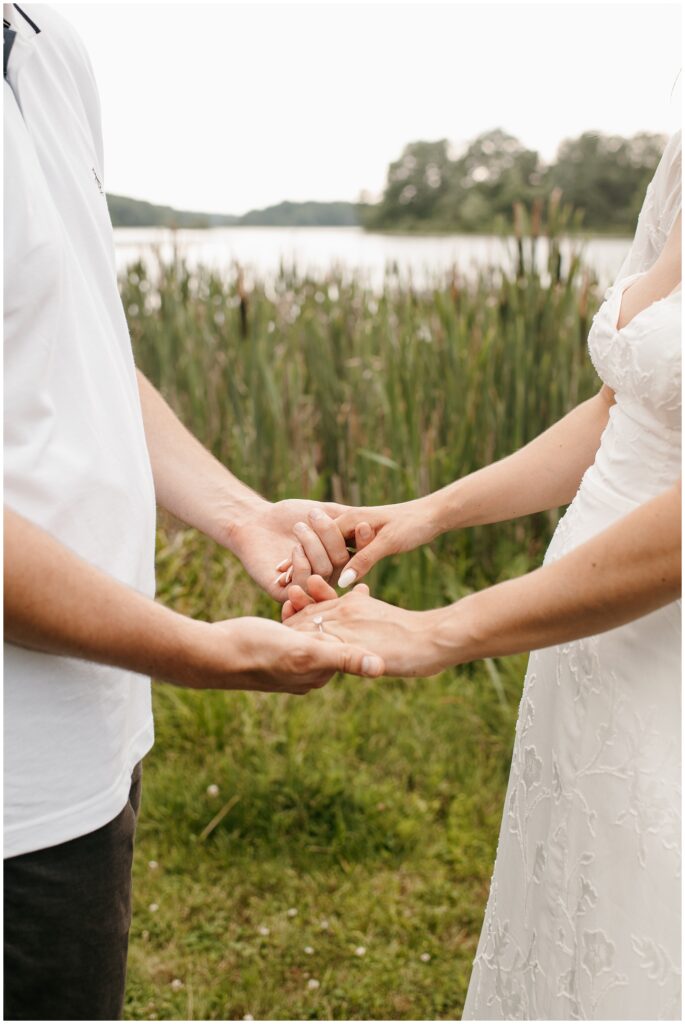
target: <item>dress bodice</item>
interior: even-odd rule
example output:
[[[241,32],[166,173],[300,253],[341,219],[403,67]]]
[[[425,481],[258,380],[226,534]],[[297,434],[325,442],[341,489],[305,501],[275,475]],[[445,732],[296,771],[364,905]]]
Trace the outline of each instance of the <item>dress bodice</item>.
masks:
[[[578,498],[589,491],[607,504],[608,523],[613,517],[610,510],[621,515],[676,483],[681,471],[681,348],[680,337],[681,293],[680,288],[642,310],[620,330],[617,326],[623,293],[644,271],[621,278],[606,294],[605,300],[595,316],[588,339],[590,357],[601,380],[616,393],[595,460],[584,476]]]
[[[680,333],[681,287],[637,313],[621,330],[617,326],[623,294],[644,272],[629,275],[608,290],[603,304],[594,319],[588,340],[590,356],[600,378],[615,391],[617,402],[640,409],[646,424],[649,419],[654,427],[681,431],[681,356]]]

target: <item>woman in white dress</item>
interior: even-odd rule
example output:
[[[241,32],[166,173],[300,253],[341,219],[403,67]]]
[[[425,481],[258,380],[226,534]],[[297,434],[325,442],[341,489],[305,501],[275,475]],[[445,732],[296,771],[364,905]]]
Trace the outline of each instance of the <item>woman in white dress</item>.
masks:
[[[290,624],[370,646],[384,657],[388,674],[425,675],[473,658],[532,650],[519,711],[511,770],[490,894],[464,1010],[464,1019],[680,1019],[681,907],[680,871],[681,631],[680,569],[681,378],[680,281],[681,154],[679,133],[670,140],[646,195],[631,252],[592,323],[589,352],[603,385],[599,393],[519,452],[424,499],[402,505],[344,511],[336,520],[312,520],[293,553],[294,581],[284,613]],[[358,580],[381,556],[413,548],[450,528],[499,521],[568,503],[540,569],[433,612],[408,612],[372,599],[362,584],[341,600],[319,576],[307,578],[322,549],[334,553],[342,537],[356,536],[359,550],[347,567]]]

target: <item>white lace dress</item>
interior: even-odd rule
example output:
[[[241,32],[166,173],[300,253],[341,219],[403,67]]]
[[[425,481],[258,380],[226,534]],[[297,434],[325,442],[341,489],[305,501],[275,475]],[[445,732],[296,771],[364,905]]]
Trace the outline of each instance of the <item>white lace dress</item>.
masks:
[[[681,611],[680,600],[618,629],[531,653],[517,723],[514,752],[490,894],[463,1015],[465,1019],[680,1019],[681,939],[680,834]],[[590,354],[598,374],[617,394],[598,453],[554,535],[544,561],[552,562],[676,482],[681,472],[681,413],[680,290],[644,309],[620,331],[616,328],[623,292],[655,260],[680,206],[680,138],[672,138],[647,194],[630,256],[596,316],[589,337]]]

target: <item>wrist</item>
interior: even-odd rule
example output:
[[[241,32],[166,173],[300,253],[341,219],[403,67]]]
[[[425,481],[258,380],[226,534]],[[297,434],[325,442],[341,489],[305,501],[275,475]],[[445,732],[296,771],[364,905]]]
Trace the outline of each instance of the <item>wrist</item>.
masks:
[[[239,619],[219,625],[180,616],[180,621],[176,637],[177,641],[172,660],[163,676],[168,681],[190,689],[239,688],[241,674],[250,669],[249,658],[245,650],[240,623],[246,621]]]
[[[256,519],[272,504],[255,492],[246,489],[238,495],[233,492],[222,492],[217,495],[209,511],[209,523],[205,533],[233,553],[237,555],[246,535]]]
[[[466,521],[463,506],[463,482],[459,480],[421,499],[422,511],[429,525],[432,539],[446,532],[468,525]]]
[[[489,656],[489,641],[486,623],[480,613],[479,593],[474,593],[466,596],[450,606],[422,613],[426,618],[424,625],[424,634],[431,644],[441,669],[461,664]]]

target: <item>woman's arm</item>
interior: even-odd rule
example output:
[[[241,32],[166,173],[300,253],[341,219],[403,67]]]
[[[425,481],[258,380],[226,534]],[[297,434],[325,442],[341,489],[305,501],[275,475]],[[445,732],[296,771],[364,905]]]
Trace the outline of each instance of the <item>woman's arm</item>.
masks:
[[[639,507],[563,557],[528,574],[468,596],[446,608],[427,612],[406,611],[370,598],[365,587],[341,599],[312,604],[287,620],[297,628],[312,629],[313,616],[320,616],[325,632],[366,645],[384,658],[388,674],[403,676],[432,674],[447,667],[480,658],[506,655],[550,646],[609,630],[653,611],[679,598],[681,573],[681,483]],[[308,600],[299,588],[292,588],[289,595],[296,609]],[[322,580],[309,588],[320,598],[324,596]]]
[[[410,550],[429,542],[442,533],[462,527],[499,522],[558,507],[571,501],[586,470],[593,462],[614,401],[613,391],[605,385],[595,396],[579,405],[555,424],[521,449],[501,460],[471,474],[424,498],[396,505],[348,509],[335,517],[336,524],[346,540],[354,537],[359,524],[368,524],[374,534],[373,540],[356,553],[340,576],[340,586],[347,586],[364,577],[381,558]],[[304,561],[300,572],[295,566],[294,581],[302,587],[306,584],[308,575]]]

